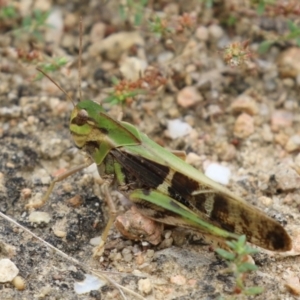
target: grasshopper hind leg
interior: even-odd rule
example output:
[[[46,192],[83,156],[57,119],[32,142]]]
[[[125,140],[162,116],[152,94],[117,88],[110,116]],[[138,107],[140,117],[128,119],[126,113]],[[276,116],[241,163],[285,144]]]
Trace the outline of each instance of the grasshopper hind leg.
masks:
[[[110,194],[109,188],[111,184],[111,180],[107,180],[103,183],[102,184],[101,189],[104,197],[107,203],[109,210],[109,219],[101,236],[101,241],[98,246],[93,249],[93,257],[98,257],[102,256],[104,249],[105,244],[110,230],[115,220],[117,213],[116,207],[114,202]]]

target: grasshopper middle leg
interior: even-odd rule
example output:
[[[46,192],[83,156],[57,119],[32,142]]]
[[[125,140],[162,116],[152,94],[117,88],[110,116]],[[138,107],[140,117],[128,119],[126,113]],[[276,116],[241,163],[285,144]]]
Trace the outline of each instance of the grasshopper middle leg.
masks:
[[[36,202],[29,203],[24,207],[27,209],[36,208],[34,209],[39,208],[45,204],[48,200],[51,194],[56,183],[61,181],[70,176],[85,168],[89,166],[93,163],[91,160],[88,160],[88,161],[71,169],[56,177],[51,183],[46,193],[42,199]]]

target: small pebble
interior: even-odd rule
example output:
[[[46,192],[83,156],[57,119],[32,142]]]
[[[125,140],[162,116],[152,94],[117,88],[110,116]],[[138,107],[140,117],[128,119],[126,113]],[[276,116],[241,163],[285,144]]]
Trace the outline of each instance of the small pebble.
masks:
[[[95,237],[91,239],[90,239],[89,243],[94,246],[98,246],[102,240],[101,237],[102,236],[97,236],[99,237]]]
[[[203,41],[207,41],[209,36],[209,33],[207,27],[203,26],[199,26],[196,30],[195,35],[198,40]]]
[[[57,230],[53,229],[53,231],[54,235],[60,238],[62,238],[66,237],[67,233],[66,232],[61,230]]]
[[[245,113],[241,113],[236,120],[234,127],[234,135],[239,138],[246,138],[250,136],[250,135],[254,133],[254,122],[253,117]]]
[[[133,255],[130,253],[126,253],[128,254],[123,255],[123,260],[126,262],[131,262],[133,259]]]
[[[282,191],[283,192],[287,192],[292,190],[299,189],[300,183],[300,177],[295,170],[294,170],[284,163],[282,163],[275,165],[275,167],[271,170],[270,171],[270,175],[275,175],[277,186],[276,188]]]
[[[300,285],[299,278],[297,276],[293,276],[286,279],[286,281],[285,286],[291,294],[295,296],[299,296],[300,294]]]
[[[242,95],[241,95],[231,104],[231,108],[234,113],[239,113],[243,112],[248,114],[251,115],[256,115],[258,112],[258,107],[256,102],[251,96],[244,94]]]
[[[88,293],[93,290],[97,290],[99,289],[106,284],[104,281],[93,275],[87,274],[85,274],[85,280],[84,280],[80,282],[75,282],[74,285],[74,289],[77,294],[83,294]]]
[[[154,269],[156,268],[152,267],[154,266],[148,263],[145,263],[139,266],[139,270],[143,271],[142,272],[150,274],[151,273],[156,270]]]
[[[3,283],[12,281],[18,274],[19,272],[18,268],[16,266],[10,259],[5,258],[0,260],[0,282]]]
[[[57,7],[50,7],[46,10],[50,12],[49,13],[46,23],[47,23],[48,28],[44,36],[45,42],[50,43],[55,47],[59,47],[58,46],[61,40],[63,33],[64,26],[63,13],[59,6],[55,6]],[[45,3],[49,1],[39,1]]]
[[[171,237],[172,233],[172,231],[170,230],[168,230],[164,232],[164,238],[167,239]]]
[[[9,118],[19,118],[22,112],[22,109],[20,107],[16,106],[13,106],[9,107],[1,107],[0,110],[0,117]]]
[[[292,234],[293,240],[293,248],[294,252],[300,254],[300,231],[298,227]]]
[[[273,131],[277,131],[281,128],[284,128],[291,127],[293,122],[294,117],[292,112],[287,111],[283,110],[276,110],[272,113],[271,120],[271,127]]]
[[[94,23],[90,31],[90,41],[93,43],[103,39],[105,35],[106,26],[105,23],[99,22],[95,23]]]
[[[68,202],[72,207],[76,207],[76,208],[80,206],[83,202],[83,200],[81,196],[79,195],[75,195],[75,196],[69,199]]]
[[[173,242],[173,238],[171,237],[167,239],[165,239],[163,240],[158,247],[160,249],[170,248],[172,246]]]
[[[191,86],[187,86],[178,92],[177,98],[177,102],[180,106],[185,108],[193,106],[197,103],[203,100],[203,98],[202,96],[195,87]]]
[[[236,152],[236,147],[232,144],[224,141],[220,144],[220,148],[218,150],[218,155],[221,161],[230,161],[234,159],[236,155],[237,151]]]
[[[262,138],[263,138],[265,142],[272,142],[274,138],[274,136],[269,125],[267,124],[263,124],[262,131]]]
[[[35,223],[39,224],[44,223],[49,223],[51,219],[50,215],[48,213],[39,211],[35,211],[31,212],[28,218],[31,223]]]
[[[22,199],[23,199],[25,200],[30,198],[31,197],[31,193],[32,193],[31,189],[27,188],[25,188],[21,190],[21,195]]]
[[[37,296],[38,299],[42,299],[46,297],[46,296],[50,294],[52,289],[50,285],[47,285],[42,287],[41,286],[39,294]]]
[[[146,253],[147,257],[152,258],[153,257],[155,253],[153,249],[148,249]]]
[[[294,168],[299,175],[300,175],[300,152],[296,157],[294,161]]]
[[[274,136],[274,140],[275,142],[283,147],[285,147],[286,143],[288,142],[289,136],[284,133],[280,131],[279,133]]]
[[[150,281],[149,278],[145,278],[147,279],[140,279],[138,282],[138,287],[139,291],[145,294],[149,294],[152,290],[152,286]]]
[[[210,37],[211,37],[216,40],[219,40],[224,34],[222,27],[218,26],[220,25],[213,24],[211,25],[210,25],[208,29]]]
[[[300,55],[300,48],[296,47],[291,47],[286,50],[282,52],[279,56],[277,61],[278,67],[279,72],[282,77],[289,77],[296,78],[300,73],[300,63],[299,59]]]
[[[95,41],[89,48],[88,52],[91,57],[96,57],[100,54],[105,53],[108,60],[114,61],[119,59],[122,53],[126,51],[132,47],[135,46],[143,51],[144,46],[145,42],[142,36],[139,32],[135,31],[127,32],[126,31],[115,33],[110,35],[104,39]]]
[[[122,250],[122,254],[124,261],[128,262],[132,261],[133,257],[131,250],[129,248],[125,248]]]
[[[173,120],[168,120],[167,124],[168,128],[168,136],[169,134],[170,138],[175,139],[182,137],[189,134],[192,130],[192,128],[188,123],[184,122],[179,119],[175,119]]]
[[[216,163],[212,163],[210,164],[209,164],[205,171],[205,175],[211,179],[219,183],[226,185],[228,184],[230,179],[231,173],[230,169],[226,167]]]
[[[142,74],[143,74],[147,66],[147,62],[143,60],[136,57],[127,57],[122,60],[122,61],[119,69],[125,79],[129,81],[135,81],[139,79],[141,75]]]
[[[172,276],[170,279],[171,283],[178,285],[185,285],[186,283],[186,278],[184,276],[180,275],[174,275],[176,276]]]
[[[196,165],[202,161],[202,159],[199,155],[195,154],[197,153],[189,152],[186,157],[185,160],[185,162],[192,165]]]
[[[16,287],[17,290],[24,290],[26,286],[25,281],[21,276],[17,276],[12,280],[12,284]]]
[[[2,256],[6,258],[11,258],[16,255],[16,248],[13,246],[9,244],[7,244],[3,242],[0,239],[0,257]]]
[[[160,64],[165,64],[170,61],[174,58],[174,56],[173,52],[169,51],[165,51],[163,52],[159,54],[158,53],[157,62]]]
[[[138,255],[136,255],[135,261],[137,265],[142,265],[145,261],[144,256],[143,258],[143,254],[142,256],[140,252]]]
[[[175,2],[173,4],[172,2],[167,4],[166,4],[163,9],[163,10],[166,15],[173,15],[173,16],[181,14],[180,13],[180,9],[179,4]]]
[[[222,114],[223,111],[222,110],[219,105],[213,104],[209,105],[208,106],[206,112],[205,118],[218,116]]]
[[[290,153],[295,151],[299,151],[300,149],[300,135],[294,135],[290,137],[287,142],[285,146],[285,150]]]
[[[268,207],[273,203],[271,202],[273,202],[271,198],[264,196],[260,196],[258,200],[264,205]]]

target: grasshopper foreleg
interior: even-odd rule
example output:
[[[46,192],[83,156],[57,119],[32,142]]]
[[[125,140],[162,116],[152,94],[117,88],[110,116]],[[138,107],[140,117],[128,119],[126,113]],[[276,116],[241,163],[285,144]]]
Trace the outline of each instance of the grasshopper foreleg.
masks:
[[[89,166],[93,163],[91,160],[88,160],[88,161],[71,169],[56,177],[51,183],[46,193],[42,199],[38,201],[29,203],[24,207],[27,209],[35,208],[35,209],[40,207],[44,205],[48,200],[51,194],[56,183],[61,181],[70,176],[85,168]]]

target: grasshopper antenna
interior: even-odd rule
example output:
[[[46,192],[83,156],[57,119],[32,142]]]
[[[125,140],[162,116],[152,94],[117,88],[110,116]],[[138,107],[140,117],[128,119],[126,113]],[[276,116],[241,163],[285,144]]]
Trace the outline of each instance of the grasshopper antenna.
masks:
[[[75,104],[73,100],[64,89],[60,86],[47,74],[41,69],[40,68],[36,68],[36,69],[49,79],[52,83],[64,93],[69,101],[72,102],[72,103],[75,108]]]
[[[78,84],[79,98],[81,101],[82,97],[81,80],[81,68],[82,50],[82,42],[83,28],[82,17],[81,15],[79,22],[79,51],[78,68]]]

